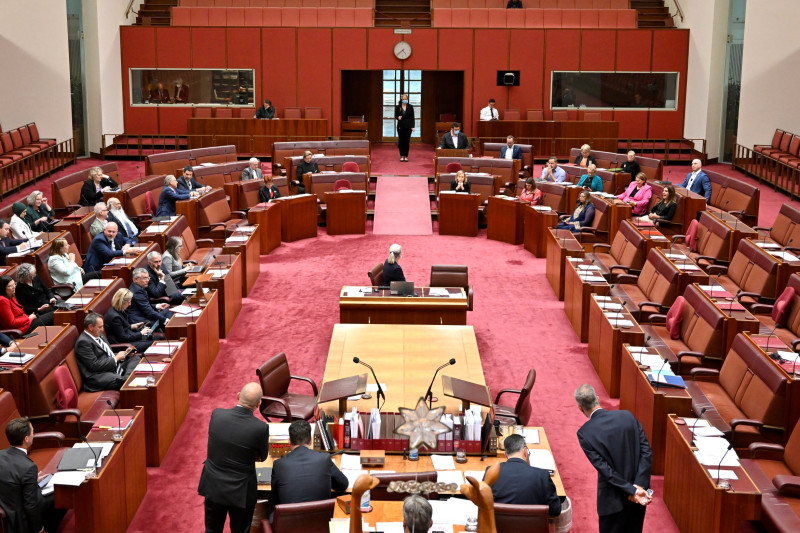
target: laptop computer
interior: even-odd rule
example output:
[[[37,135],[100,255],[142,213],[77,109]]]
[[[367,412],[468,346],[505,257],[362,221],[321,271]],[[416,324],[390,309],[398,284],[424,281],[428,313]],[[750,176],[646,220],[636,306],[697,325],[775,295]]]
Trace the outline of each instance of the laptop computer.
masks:
[[[415,293],[414,288],[414,282],[402,281],[392,281],[390,284],[390,295],[409,296],[414,296]]]

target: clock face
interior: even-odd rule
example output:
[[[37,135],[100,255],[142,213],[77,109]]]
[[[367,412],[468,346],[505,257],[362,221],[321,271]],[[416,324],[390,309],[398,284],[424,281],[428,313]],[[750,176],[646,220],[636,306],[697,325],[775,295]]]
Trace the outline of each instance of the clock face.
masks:
[[[394,55],[399,59],[404,60],[410,56],[412,51],[411,46],[408,42],[404,41],[400,41],[395,44],[393,51]]]

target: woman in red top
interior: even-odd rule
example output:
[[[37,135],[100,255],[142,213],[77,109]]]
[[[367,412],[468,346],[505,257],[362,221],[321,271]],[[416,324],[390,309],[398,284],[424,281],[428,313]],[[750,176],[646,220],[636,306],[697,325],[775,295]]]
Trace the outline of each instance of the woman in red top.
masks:
[[[16,329],[21,331],[25,334],[29,333],[39,326],[46,325],[34,312],[29,315],[25,314],[22,306],[15,298],[16,282],[9,276],[0,276],[0,329]],[[52,314],[50,314],[51,319],[52,321]]]
[[[537,186],[536,181],[532,177],[526,178],[525,189],[520,194],[519,198],[521,201],[528,202],[532,205],[540,205],[542,201],[543,193]]]

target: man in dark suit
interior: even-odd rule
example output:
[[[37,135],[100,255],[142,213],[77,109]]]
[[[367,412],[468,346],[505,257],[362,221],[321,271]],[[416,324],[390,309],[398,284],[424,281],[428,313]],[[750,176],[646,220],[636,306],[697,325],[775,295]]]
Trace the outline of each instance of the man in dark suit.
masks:
[[[6,513],[5,531],[9,533],[36,533],[43,531],[55,533],[65,512],[54,510],[53,493],[43,496],[37,482],[45,478],[45,474],[38,474],[37,465],[26,455],[33,442],[34,431],[29,419],[25,417],[11,420],[6,426],[5,433],[11,447],[0,451],[0,505]]]
[[[549,505],[549,516],[558,516],[561,511],[561,503],[554,484],[548,472],[536,467],[530,466],[528,452],[525,439],[522,435],[514,434],[505,438],[504,444],[507,461],[501,464],[499,477],[492,486],[492,491],[495,502],[522,505]]]
[[[577,432],[579,442],[584,452],[598,473],[597,504],[600,533],[630,533],[642,531],[646,507],[651,501],[652,493],[645,490],[650,484],[652,453],[642,426],[630,412],[625,410],[608,411],[600,407],[595,391],[589,384],[583,384],[575,391],[575,398],[580,409],[589,419]]]
[[[97,234],[92,240],[84,262],[84,270],[87,272],[93,272],[100,271],[104,265],[112,260],[113,258],[125,255],[131,247],[119,234],[117,224],[112,222],[108,222],[102,233]]]
[[[135,268],[132,274],[133,278],[133,282],[129,288],[133,295],[130,307],[127,309],[128,317],[132,323],[144,322],[149,325],[157,321],[163,329],[171,315],[167,309],[170,305],[166,303],[160,303],[156,305],[151,304],[147,291],[147,287],[150,281],[150,275],[146,269],[142,268]]]
[[[30,245],[26,239],[14,239],[10,237],[10,225],[7,219],[0,219],[0,265],[5,266],[7,255],[28,249]]]
[[[702,171],[702,162],[698,159],[696,159],[691,162],[692,172],[688,173],[681,186],[682,187],[705,197],[708,204],[711,198],[711,185],[708,175]]]
[[[191,197],[191,193],[186,188],[182,189],[178,188],[177,179],[172,175],[167,175],[164,180],[164,186],[160,194],[158,204],[155,215],[157,217],[167,217],[176,216],[176,202],[180,200],[187,200]]]
[[[515,159],[522,160],[522,155],[521,148],[515,145],[515,137],[512,135],[508,135],[507,140],[507,145],[502,147],[500,151],[500,158],[505,159]]]
[[[249,161],[248,167],[242,170],[241,175],[241,181],[249,180],[254,179],[263,179],[263,175],[262,171],[260,167],[260,162],[257,158],[253,157]]]
[[[272,496],[270,500],[270,507],[280,504],[318,501],[332,498],[331,490],[344,491],[349,487],[347,478],[330,459],[330,455],[311,450],[311,428],[306,420],[297,420],[290,423],[289,432],[291,451],[273,464],[271,482]]]
[[[189,98],[189,91],[188,86],[184,84],[181,78],[177,78],[174,90],[174,103],[187,103]]]
[[[257,479],[255,463],[267,459],[269,447],[269,428],[267,424],[255,418],[253,413],[259,407],[262,391],[260,384],[251,382],[244,386],[238,396],[238,404],[231,409],[216,408],[211,416],[207,449],[207,458],[204,464],[197,492],[205,498],[205,533],[222,532],[226,516],[230,514],[230,529],[232,533],[249,532],[257,497]]]
[[[77,362],[83,381],[83,388],[90,392],[106,390],[119,390],[138,363],[140,358],[138,355],[132,355],[125,350],[114,353],[105,337],[103,317],[97,313],[91,312],[84,318],[84,331],[76,341],[74,349]]]
[[[171,275],[165,273],[162,267],[162,255],[158,252],[153,251],[147,255],[148,265],[145,269],[147,270],[149,277],[149,282],[146,288],[149,298],[156,298],[169,297],[169,305],[180,305],[185,299],[185,298],[175,284]]]
[[[180,189],[191,192],[196,191],[201,193],[206,192],[211,189],[210,187],[201,185],[194,177],[194,172],[191,166],[184,167],[182,177],[177,180],[177,188]]]
[[[108,222],[113,222],[117,224],[118,232],[126,243],[133,244],[137,243],[140,230],[134,221],[125,212],[119,199],[111,197],[107,202],[108,212]]]
[[[438,148],[451,149],[465,149],[469,148],[469,142],[466,135],[460,131],[460,124],[456,122],[452,123],[451,131],[444,134],[441,140],[440,147]]]

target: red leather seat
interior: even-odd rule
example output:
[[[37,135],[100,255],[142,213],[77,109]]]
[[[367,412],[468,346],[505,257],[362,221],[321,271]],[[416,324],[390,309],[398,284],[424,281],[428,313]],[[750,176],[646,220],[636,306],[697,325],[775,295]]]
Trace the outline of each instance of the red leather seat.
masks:
[[[312,379],[306,377],[291,375],[285,353],[281,352],[264,363],[256,370],[262,389],[263,394],[260,410],[261,414],[268,421],[272,418],[277,418],[287,422],[297,419],[312,420],[316,415],[316,398],[318,394],[318,387]],[[289,385],[292,380],[304,381],[310,384],[313,392],[313,396],[305,395],[289,392]]]
[[[531,369],[522,388],[518,390],[514,389],[503,389],[497,395],[494,401],[495,419],[501,421],[501,424],[507,425],[528,424],[532,410],[530,398],[530,394],[536,378],[536,373],[535,369]],[[501,396],[506,393],[511,394],[517,394],[517,402],[513,407],[499,404]]]
[[[262,533],[317,533],[328,530],[330,521],[333,516],[336,499],[290,504],[279,504],[275,506],[272,523],[266,519],[261,520]]]

